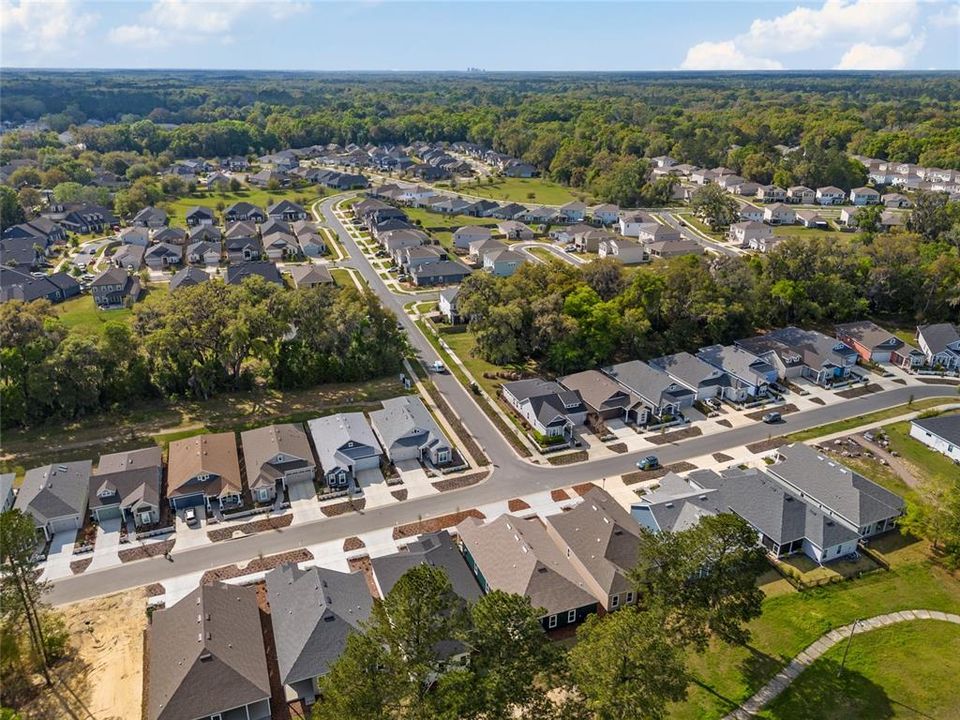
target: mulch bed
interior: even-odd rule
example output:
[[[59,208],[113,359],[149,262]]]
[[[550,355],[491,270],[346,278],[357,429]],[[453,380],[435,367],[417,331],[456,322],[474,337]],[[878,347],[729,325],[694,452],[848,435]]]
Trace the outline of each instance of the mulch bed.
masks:
[[[812,403],[813,403],[817,405],[823,406],[827,403],[822,398],[816,397],[811,397],[807,399]]]
[[[345,502],[324,506],[320,509],[324,515],[328,517],[333,517],[345,514],[349,512],[364,510],[365,506],[365,499],[361,498],[356,500],[350,500]]]
[[[220,528],[207,532],[208,537],[212,542],[216,542],[231,539],[237,531],[243,534],[251,534],[268,530],[274,530],[290,526],[293,519],[292,512],[288,514],[266,518],[250,522],[235,526]]]
[[[749,444],[745,447],[752,453],[757,454],[764,453],[779,447],[787,442],[786,438],[781,436]]]
[[[951,385],[956,385],[958,381],[945,378],[918,378],[921,382],[926,384]]]
[[[155,543],[125,549],[118,551],[118,556],[121,562],[129,562],[147,558],[161,556],[172,550],[175,543],[175,538],[161,542]]]
[[[70,563],[70,569],[73,574],[79,574],[85,571],[89,566],[92,562],[93,558],[89,557],[79,560],[75,560]]]
[[[570,499],[566,491],[562,489],[551,490],[551,499],[555,502],[559,502]]]
[[[481,465],[488,465],[490,461],[474,439],[432,382],[426,380],[423,384],[434,403],[447,421],[474,460]]]
[[[486,477],[489,474],[485,471],[439,481],[432,483],[433,487],[442,492],[470,486],[476,484]]]
[[[391,491],[391,495],[398,501],[406,501],[408,494],[408,490],[406,489],[397,490]]]
[[[249,574],[271,570],[285,564],[309,561],[314,559],[313,553],[302,548],[296,550],[263,557],[256,558],[242,568],[235,564],[221,567],[206,571],[202,576],[200,584],[208,584],[216,580],[222,580],[239,577]]]
[[[512,513],[522,511],[530,508],[530,505],[525,501],[521,499],[516,498],[508,500],[508,511]]]
[[[687,427],[682,429],[662,434],[647,436],[645,439],[656,445],[662,445],[702,435],[702,430],[698,427]]]
[[[670,472],[680,473],[697,469],[697,466],[685,461],[676,463],[658,468],[653,470],[637,471],[631,472],[623,475],[622,480],[625,485],[630,485],[641,482],[658,479]]]
[[[594,483],[590,482],[573,485],[572,490],[580,496],[584,496],[584,495],[597,486]]]
[[[745,417],[754,420],[761,420],[764,415],[770,412],[776,412],[782,415],[797,412],[798,408],[792,404],[787,404],[780,406],[774,406],[754,412],[746,414]]]
[[[729,428],[732,427],[732,423],[729,420],[723,419],[716,421],[718,425]]]
[[[849,399],[858,397],[882,391],[882,387],[874,383],[869,383],[866,385],[836,392],[835,394],[839,397]]]
[[[346,552],[365,548],[365,544],[359,537],[354,536],[344,539],[343,550]]]
[[[718,452],[711,454],[715,461],[720,462],[728,462],[733,460],[732,457],[723,453]]]
[[[627,452],[628,446],[624,443],[614,443],[607,446],[610,450],[616,453],[621,454]]]
[[[348,567],[351,572],[363,572],[371,596],[375,598],[380,598],[379,593],[373,576],[371,558],[367,555],[348,559]]]
[[[147,597],[156,597],[162,595],[164,595],[166,591],[164,586],[159,583],[153,583],[145,586],[145,592]]]
[[[579,452],[569,453],[561,455],[549,456],[547,459],[550,464],[556,466],[567,465],[588,460],[588,453],[585,451],[577,451]]]
[[[437,531],[455,526],[468,517],[473,517],[481,520],[485,519],[485,515],[476,509],[471,509],[399,526],[393,529],[393,539],[400,539]]]

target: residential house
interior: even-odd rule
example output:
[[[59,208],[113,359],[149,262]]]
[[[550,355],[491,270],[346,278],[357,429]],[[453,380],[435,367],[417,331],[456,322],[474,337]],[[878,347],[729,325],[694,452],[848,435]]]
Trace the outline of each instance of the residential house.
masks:
[[[381,233],[378,237],[378,241],[383,248],[387,253],[392,255],[397,251],[405,247],[418,246],[429,244],[430,240],[429,236],[421,230],[404,230],[393,230]]]
[[[156,244],[163,243],[173,245],[178,245],[182,246],[188,244],[189,235],[183,228],[175,228],[168,227],[157,230],[151,232],[151,242]]]
[[[3,228],[0,237],[7,239],[20,237],[34,239],[36,243],[47,249],[52,245],[66,243],[67,235],[63,227],[49,218],[45,217],[39,217],[27,222],[14,225]]]
[[[837,325],[835,331],[837,339],[855,350],[864,362],[881,363],[891,362],[901,366],[911,358],[911,351],[915,351],[918,363],[921,355],[897,337],[870,321],[866,320]]]
[[[116,267],[125,269],[132,273],[138,272],[142,267],[146,250],[146,246],[134,245],[123,245],[111,256],[110,260]]]
[[[663,259],[692,254],[698,255],[702,255],[704,251],[703,247],[695,241],[686,239],[678,240],[664,240],[646,243],[645,248],[649,256]]]
[[[520,216],[524,222],[538,224],[547,224],[555,222],[561,222],[563,219],[558,210],[554,208],[545,206],[529,209]]]
[[[464,214],[476,217],[491,217],[494,212],[500,208],[499,204],[493,201],[483,199],[472,203],[469,207],[464,210]]]
[[[841,189],[834,186],[825,186],[817,189],[815,195],[816,203],[822,205],[839,205],[844,203],[846,199],[846,193]]]
[[[225,209],[223,214],[225,223],[228,224],[241,221],[247,221],[260,224],[266,222],[268,216],[260,208],[246,201],[239,201],[230,206]]]
[[[468,249],[471,243],[478,240],[486,240],[490,239],[492,234],[490,229],[482,226],[472,225],[466,225],[456,229],[453,233],[453,243],[455,248],[462,249]]]
[[[652,359],[647,363],[652,367],[662,370],[673,380],[694,393],[695,400],[700,401],[715,398],[720,394],[725,383],[724,373],[718,368],[687,352],[681,352],[675,354]]]
[[[548,233],[548,237],[555,242],[563,244],[572,243],[577,235],[587,231],[594,230],[593,226],[583,223],[552,227]]]
[[[16,473],[0,473],[0,512],[6,512],[12,508],[16,499],[16,491],[14,487],[14,481],[16,477]]]
[[[236,263],[243,263],[260,260],[261,254],[261,248],[259,239],[255,236],[239,235],[231,238],[228,233],[225,244],[228,259],[231,264]]]
[[[374,470],[380,467],[382,451],[363,413],[341,413],[309,420],[308,425],[327,486],[336,488],[347,486],[357,473],[366,470]]]
[[[453,447],[419,397],[407,395],[381,401],[384,409],[373,411],[369,414],[371,426],[390,460],[395,463],[400,461],[413,459],[439,466],[449,464],[453,459]]]
[[[308,219],[308,213],[303,207],[287,199],[283,199],[268,208],[267,213],[268,218],[289,222]]]
[[[48,209],[53,212],[54,216],[48,218],[56,221],[67,231],[82,234],[101,233],[118,222],[110,210],[101,206],[82,203],[65,205],[53,206]]]
[[[308,438],[301,425],[292,423],[266,426],[241,432],[240,436],[246,470],[247,484],[256,502],[272,502],[277,495],[294,484],[307,484],[311,489],[316,473],[316,465]]]
[[[438,306],[438,310],[448,323],[455,324],[460,322],[460,317],[457,308],[457,296],[459,292],[459,287],[443,288],[439,293]]]
[[[507,203],[490,212],[490,217],[502,220],[514,220],[527,210],[525,207],[516,203]],[[499,231],[503,232],[502,227]]]
[[[116,266],[112,266],[100,272],[90,284],[90,290],[96,305],[101,308],[120,307],[128,306],[139,298],[141,287],[139,278]]]
[[[57,463],[31,469],[27,471],[14,503],[14,508],[33,518],[36,528],[48,541],[57,533],[79,530],[84,521],[88,502],[89,481],[92,464],[89,460]]]
[[[850,200],[853,205],[858,206],[880,204],[881,200],[880,193],[872,188],[864,187],[859,187],[851,190],[850,195]]]
[[[181,264],[183,257],[183,249],[181,246],[164,243],[158,243],[150,246],[146,251],[144,258],[147,265],[151,268],[156,270],[174,266]]]
[[[785,190],[775,185],[761,185],[756,192],[756,199],[764,203],[782,203],[787,201],[787,194]]]
[[[882,195],[881,200],[882,204],[886,207],[900,209],[912,207],[913,204],[909,198],[899,193],[890,193]]]
[[[54,303],[80,295],[80,286],[76,279],[64,272],[59,272],[41,277],[35,277],[31,274],[7,267],[0,266],[0,302],[6,302],[12,300],[27,302],[39,299],[46,299]]]
[[[578,201],[571,201],[559,208],[559,214],[562,221],[569,223],[582,222],[586,216],[587,207],[585,203]]]
[[[225,432],[214,434],[205,434],[170,442],[168,450],[168,472],[167,497],[171,507],[176,511],[190,507],[202,506],[208,508],[215,507],[221,509],[243,505],[240,468],[234,432]]]
[[[762,222],[764,215],[764,208],[744,203],[739,206],[738,215],[739,221],[745,221]]]
[[[164,210],[154,207],[145,207],[136,214],[131,222],[133,226],[152,229],[158,229],[169,225],[169,216]]]
[[[644,244],[667,241],[678,241],[683,239],[679,230],[662,224],[658,222],[652,222],[650,223],[643,223],[638,226],[636,236]]]
[[[549,536],[545,527],[538,518],[524,519],[508,513],[486,523],[472,516],[464,520],[456,528],[461,550],[467,563],[485,592],[496,590],[522,595],[529,598],[532,606],[543,609],[542,625],[546,631],[578,624],[598,609],[597,599],[588,588],[586,580]]]
[[[216,224],[216,217],[214,211],[207,207],[197,206],[190,209],[186,212],[185,219],[186,223],[189,227],[193,227],[205,225],[212,225]]]
[[[509,277],[513,275],[522,263],[526,262],[526,257],[517,252],[507,249],[495,249],[484,253],[483,258],[483,269],[496,277]]]
[[[292,258],[296,258],[300,256],[300,248],[299,244],[294,236],[286,233],[277,232],[263,236],[263,242],[264,252],[268,260],[275,261],[287,260]]]
[[[394,255],[395,261],[402,271],[408,273],[414,269],[423,265],[435,263],[447,260],[447,255],[445,251],[442,247],[431,245],[422,246],[406,247],[399,250]]]
[[[626,237],[638,237],[640,226],[656,222],[651,215],[638,211],[623,213],[618,220],[620,234]]]
[[[813,229],[828,229],[830,224],[817,212],[813,210],[798,210],[796,213],[796,222],[806,228]]]
[[[221,247],[219,242],[216,243],[205,241],[196,242],[188,246],[186,254],[188,263],[215,266],[219,264],[221,257]]]
[[[264,169],[252,175],[248,175],[246,179],[248,184],[257,187],[266,188],[273,184],[280,187],[284,187],[290,184],[290,179],[287,173],[283,171],[270,169]]]
[[[672,378],[661,369],[638,360],[632,360],[611,366],[603,370],[608,379],[633,400],[627,419],[641,425],[664,422],[681,413],[683,408],[692,406],[696,398],[695,393]]]
[[[612,233],[603,229],[590,229],[585,231],[577,233],[574,237],[573,243],[576,250],[583,253],[590,252],[598,252],[601,244],[619,239]]]
[[[575,426],[583,424],[586,418],[586,407],[578,391],[565,389],[557,383],[538,379],[527,379],[504,383],[501,387],[502,397],[530,426],[535,432],[545,437],[559,437],[572,435]]]
[[[764,360],[734,345],[723,346],[719,344],[702,348],[698,352],[697,357],[722,371],[725,377],[719,392],[720,396],[735,402],[745,402],[755,398],[766,396],[769,386],[778,380],[777,369]]]
[[[295,562],[270,570],[264,577],[269,600],[280,680],[287,692],[287,697],[293,696],[309,704],[314,703],[319,693],[319,679],[328,673],[345,649],[348,635],[363,631],[362,623],[368,620],[373,607],[373,600],[362,572],[345,573],[317,566],[299,569]]]
[[[605,611],[611,612],[635,602],[634,584],[629,580],[629,574],[636,564],[639,553],[642,527],[608,492],[594,485],[583,496],[583,501],[568,511],[547,516],[544,520],[546,532],[586,582],[586,589],[591,592]]]
[[[731,191],[733,194],[742,197],[756,198],[765,186],[755,182],[745,181],[733,187]]]
[[[728,191],[732,191],[739,186],[746,182],[745,178],[734,174],[725,174],[717,177],[716,182],[720,187]]]
[[[535,237],[533,230],[522,222],[511,220],[501,221],[497,226],[498,232],[509,240],[531,240]]]
[[[785,238],[776,235],[772,235],[768,237],[755,237],[750,239],[748,243],[748,249],[764,254],[769,252],[779,244]]]
[[[817,197],[815,192],[811,189],[805,186],[793,186],[787,189],[785,196],[788,203],[795,204],[801,204],[808,205],[813,204]]]
[[[205,720],[268,720],[271,716],[271,688],[256,589],[215,581],[210,584],[203,584],[171,606],[154,611],[148,629],[149,660],[145,663],[147,674],[147,720],[182,720],[186,718]]]
[[[590,214],[594,221],[606,226],[608,226],[618,222],[620,210],[619,206],[614,204],[603,204],[597,206],[592,209]]]
[[[121,229],[117,236],[121,244],[126,245],[134,245],[144,247],[149,246],[151,238],[149,230],[145,227],[135,226]]]
[[[926,418],[919,418],[911,421],[910,436],[947,457],[960,465],[960,415],[955,414]]]
[[[858,225],[857,218],[861,211],[861,208],[857,207],[845,207],[840,211],[839,220],[839,224],[848,229],[857,229]]]
[[[804,330],[794,327],[789,327],[770,331],[764,335],[736,341],[736,345],[768,362],[777,368],[779,378],[786,379],[801,377],[825,387],[830,387],[836,383],[846,381],[850,376],[858,356],[856,351],[839,341],[815,330]]]
[[[319,257],[327,252],[327,247],[325,241],[317,232],[307,230],[303,230],[295,234],[300,250],[304,256],[312,258]]]
[[[89,510],[98,523],[111,519],[118,519],[131,523],[138,528],[155,524],[160,521],[161,486],[163,465],[161,447],[155,446],[141,449],[100,456],[96,473],[90,477],[88,499]]]
[[[771,227],[760,222],[746,221],[733,224],[729,227],[728,234],[729,239],[741,247],[748,247],[751,240],[772,237],[773,232]]]
[[[219,244],[222,239],[222,233],[218,227],[211,225],[197,225],[188,232],[188,244],[196,242],[209,242]]]
[[[502,172],[506,177],[523,178],[531,178],[537,175],[537,170],[533,165],[515,160],[510,162],[503,168]]]
[[[602,241],[598,245],[598,254],[600,258],[605,258],[610,257],[625,265],[641,264],[648,261],[648,253],[644,246],[624,239]]]
[[[796,222],[796,214],[794,210],[786,204],[780,203],[776,203],[765,208],[764,213],[764,222],[773,225],[777,225],[792,224]]]
[[[418,286],[429,286],[455,284],[462,282],[471,272],[469,268],[456,262],[450,261],[440,261],[440,262],[421,265],[411,270],[411,281]]]
[[[249,261],[227,267],[226,283],[231,285],[239,284],[249,277],[258,276],[268,282],[280,285],[285,285],[275,263],[267,261]]]
[[[640,399],[609,376],[596,370],[587,370],[559,378],[559,384],[568,391],[579,393],[589,412],[604,420],[622,420],[639,422],[637,415]]]
[[[210,276],[202,270],[193,266],[187,266],[176,272],[171,279],[169,285],[169,290],[172,292],[182,287],[189,287],[210,281]]]
[[[881,212],[881,213],[878,223],[882,232],[890,232],[895,229],[899,229],[905,226],[905,219],[902,214],[886,210]]]
[[[333,283],[333,278],[329,270],[325,265],[311,264],[293,265],[285,269],[291,276],[295,288],[308,287],[314,287]]]
[[[949,323],[941,323],[917,327],[917,337],[920,348],[926,358],[926,362],[929,366],[946,370],[955,370],[960,369],[960,335],[956,326]]]

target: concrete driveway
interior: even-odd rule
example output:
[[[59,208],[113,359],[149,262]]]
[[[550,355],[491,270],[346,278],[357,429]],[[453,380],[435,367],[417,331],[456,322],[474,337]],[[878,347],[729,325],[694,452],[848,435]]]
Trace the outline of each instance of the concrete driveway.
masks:
[[[56,533],[53,538],[48,553],[43,574],[43,579],[50,580],[71,576],[70,563],[74,560],[73,551],[78,531],[72,530]]]
[[[177,512],[175,516],[176,538],[176,542],[172,551],[173,554],[195,547],[211,544],[211,542],[207,535],[206,520],[202,508],[197,508],[198,522],[196,526],[190,527],[185,521],[183,517],[184,511]]]
[[[308,522],[324,517],[312,482],[298,482],[288,485],[288,496],[292,513],[294,517],[293,523]]]
[[[100,521],[97,531],[97,535],[92,562],[88,569],[100,569],[121,563],[118,554],[120,546],[120,532],[123,521],[119,518]]]

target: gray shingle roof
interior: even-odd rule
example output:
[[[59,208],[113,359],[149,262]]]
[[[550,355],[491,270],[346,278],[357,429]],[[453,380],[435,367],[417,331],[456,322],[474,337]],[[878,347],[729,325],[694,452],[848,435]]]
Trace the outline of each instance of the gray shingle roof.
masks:
[[[775,372],[775,368],[766,361],[747,351],[737,346],[731,345],[726,346],[715,345],[699,349],[698,356],[703,360],[742,380],[755,384],[759,384],[766,381],[768,374]]]
[[[87,507],[89,480],[93,461],[85,460],[66,463],[60,463],[34,468],[27,471],[15,503],[15,508],[32,515],[42,524],[53,519],[78,514],[82,517]]]
[[[658,407],[665,397],[672,402],[682,397],[691,395],[691,391],[683,387],[676,382],[664,371],[638,360],[634,360],[615,365],[604,370],[619,383],[653,406]]]
[[[937,354],[946,350],[949,345],[960,341],[960,334],[955,326],[949,323],[942,323],[918,327],[918,333],[923,339],[932,354]]]
[[[611,378],[596,370],[588,370],[560,378],[560,384],[571,391],[578,391],[585,402],[597,411],[608,408],[617,407],[626,409],[635,405],[638,400],[633,394],[619,385]]]
[[[656,358],[649,361],[650,365],[664,371],[669,375],[684,384],[695,388],[706,385],[711,385],[721,384],[717,369],[691,354],[686,352],[681,352],[675,354]]]
[[[160,490],[162,470],[162,451],[158,446],[100,456],[96,473],[90,477],[89,504],[91,508],[120,503],[120,507],[133,507],[142,502],[159,509],[160,503]],[[115,492],[112,496],[101,497],[101,492]]]
[[[289,684],[324,675],[339,657],[345,646],[348,635],[359,630],[359,624],[369,618],[373,603],[366,581],[362,573],[343,573],[321,567],[311,567],[300,571],[294,563],[280,567],[268,573],[265,578],[269,599],[280,674],[283,683]]]
[[[379,444],[363,413],[341,413],[309,420],[308,425],[321,466],[326,474],[337,468],[345,468],[353,464],[353,460],[382,454]]]
[[[420,398],[416,396],[402,396],[382,401],[383,409],[371,412],[369,416],[372,425],[387,452],[395,445],[415,445],[421,448],[431,448],[439,446],[450,447],[450,443],[435,421]]]
[[[445,571],[455,592],[466,601],[473,602],[481,598],[482,592],[473,574],[448,533],[443,531],[422,535],[418,540],[407,545],[406,549],[393,554],[374,558],[371,562],[381,596],[385,597],[404,574],[411,568],[423,564],[441,568]]]
[[[920,428],[933,434],[952,444],[960,446],[960,414],[946,415],[937,417],[916,419],[911,422]]]

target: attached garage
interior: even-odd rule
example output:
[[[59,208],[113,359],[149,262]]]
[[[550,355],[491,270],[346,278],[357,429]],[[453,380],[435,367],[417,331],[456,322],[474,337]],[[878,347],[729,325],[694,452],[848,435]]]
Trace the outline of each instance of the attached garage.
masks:
[[[51,534],[78,529],[83,525],[79,515],[72,515],[49,520],[48,527]]]
[[[105,520],[121,518],[122,513],[120,508],[117,504],[113,506],[109,506],[94,508],[93,513],[94,518],[99,522]]]
[[[194,494],[170,498],[170,502],[171,506],[175,511],[188,508],[201,506],[205,504],[205,495],[202,493],[196,493]]]

